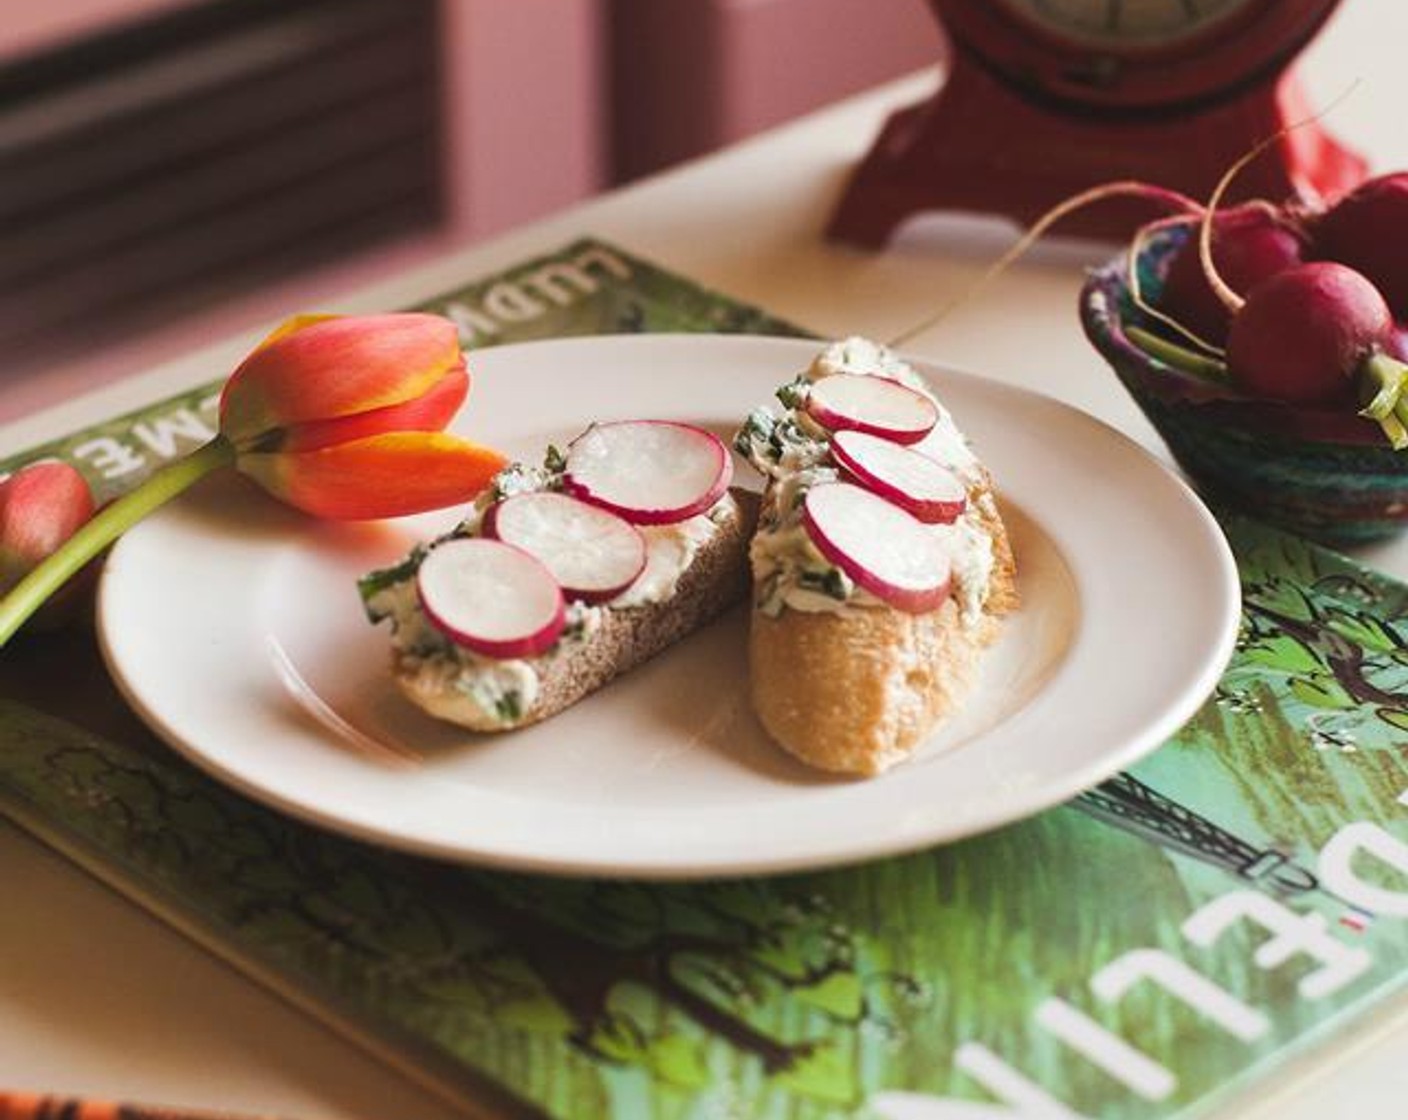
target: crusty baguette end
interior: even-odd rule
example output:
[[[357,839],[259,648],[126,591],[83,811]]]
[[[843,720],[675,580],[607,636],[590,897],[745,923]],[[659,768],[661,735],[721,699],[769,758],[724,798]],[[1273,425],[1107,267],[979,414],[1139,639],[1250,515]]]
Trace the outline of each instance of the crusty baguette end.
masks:
[[[750,627],[750,670],[755,710],[768,733],[792,755],[812,766],[839,773],[873,777],[909,756],[943,719],[956,712],[976,684],[983,652],[999,634],[1002,618],[1019,604],[1015,561],[1009,539],[993,501],[979,504],[980,514],[993,536],[995,565],[982,616],[964,621],[952,596],[938,610],[914,615],[883,607],[812,613],[788,610],[774,619],[754,609]]]

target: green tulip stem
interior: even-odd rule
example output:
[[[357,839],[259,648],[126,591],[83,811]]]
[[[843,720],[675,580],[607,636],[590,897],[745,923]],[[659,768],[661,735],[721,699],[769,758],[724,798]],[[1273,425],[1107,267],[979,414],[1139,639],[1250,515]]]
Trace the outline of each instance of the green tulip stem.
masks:
[[[100,510],[60,547],[36,566],[0,600],[0,648],[4,647],[19,628],[47,599],[134,524],[214,471],[235,463],[235,448],[223,436],[218,436],[190,454],[160,469],[131,491]]]

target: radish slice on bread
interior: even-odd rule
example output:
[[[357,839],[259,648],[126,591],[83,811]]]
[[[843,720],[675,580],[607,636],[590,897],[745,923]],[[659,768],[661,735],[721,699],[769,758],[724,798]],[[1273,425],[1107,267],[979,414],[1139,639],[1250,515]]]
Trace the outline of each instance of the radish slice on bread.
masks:
[[[828,482],[811,487],[804,497],[803,520],[808,536],[822,555],[848,575],[857,585],[896,609],[919,614],[938,608],[949,595],[951,583],[951,561],[934,532],[904,510],[868,490],[847,482]]]
[[[502,659],[534,656],[550,649],[565,626],[565,606],[562,590],[546,566],[521,548],[489,538],[460,538],[444,542],[430,551],[419,567],[416,578],[419,600],[427,618],[453,641],[479,654]]]
[[[596,603],[608,601],[631,586],[646,567],[647,545],[639,529],[612,512],[562,493],[543,491],[515,495],[498,502],[487,510],[483,527],[486,535],[519,547],[541,561],[570,598]]]
[[[928,524],[950,524],[964,512],[967,498],[965,485],[953,471],[922,452],[864,432],[845,430],[835,433],[831,445],[832,455],[836,462],[860,484],[911,513],[919,520]]]
[[[681,521],[710,509],[723,495],[731,481],[732,463],[727,449],[720,439],[702,428],[671,421],[645,420],[604,423],[595,425],[569,445],[563,486],[572,495],[608,510],[636,524],[663,524]]]
[[[934,428],[939,418],[937,405],[924,394],[885,377],[842,373],[820,379],[811,386],[805,405],[808,416],[830,431],[852,430],[861,431],[903,444],[917,443]]]

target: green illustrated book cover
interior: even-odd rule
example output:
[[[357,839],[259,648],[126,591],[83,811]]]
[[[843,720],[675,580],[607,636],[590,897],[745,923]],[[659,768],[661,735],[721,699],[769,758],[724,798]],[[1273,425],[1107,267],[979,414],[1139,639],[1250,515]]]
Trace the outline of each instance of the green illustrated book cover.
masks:
[[[1296,1063],[1343,1042],[1398,995],[1408,974],[1408,588],[1307,543],[1244,521],[1225,521],[1244,587],[1244,618],[1237,652],[1213,696],[1181,732],[1134,768],[1033,819],[951,846],[818,874],[680,885],[532,877],[454,867],[363,846],[289,820],[222,787],[164,749],[120,704],[85,630],[28,637],[11,648],[0,692],[0,809],[142,903],[279,988],[503,1110],[565,1117],[961,1119],[1192,1118],[1293,1075]],[[598,242],[585,241],[427,305],[453,317],[468,345],[639,329],[805,333]],[[209,436],[214,384],[11,458],[0,472],[42,455],[66,456],[108,497]],[[1159,639],[1131,623],[1130,652]]]

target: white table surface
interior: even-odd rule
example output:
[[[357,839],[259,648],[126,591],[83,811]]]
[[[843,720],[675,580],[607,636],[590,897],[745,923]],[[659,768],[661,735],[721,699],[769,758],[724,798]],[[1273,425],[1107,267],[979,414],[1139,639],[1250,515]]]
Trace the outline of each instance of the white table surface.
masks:
[[[0,877],[7,901],[0,908],[0,1086],[305,1118],[388,1117],[433,1120],[464,1115],[224,965],[9,825],[0,824]],[[827,246],[819,236],[849,169],[867,146],[887,111],[928,94],[937,78],[926,73],[850,101],[734,149],[576,208],[368,291],[332,301],[344,310],[383,308],[433,294],[584,234],[598,234],[688,275],[827,334],[893,335],[955,297],[1014,236],[1006,225],[972,220],[921,218],[882,256]],[[1120,427],[1162,454],[1158,440],[1083,339],[1073,308],[1084,267],[1108,255],[1104,247],[1052,241],[909,345],[917,354],[1059,396]],[[1304,60],[1311,93],[1321,104],[1361,82],[1328,123],[1385,169],[1408,165],[1408,128],[1403,127],[1400,45],[1408,39],[1408,7],[1390,0],[1351,0]],[[1302,1120],[1353,1115],[1366,1120],[1400,1116],[1408,1061],[1408,1023],[1389,1020],[1292,1081],[1287,1091],[1242,1103],[1232,1114]],[[242,337],[0,430],[0,451],[7,452],[227,369],[252,340]],[[1408,578],[1408,543],[1365,551],[1367,561]]]

